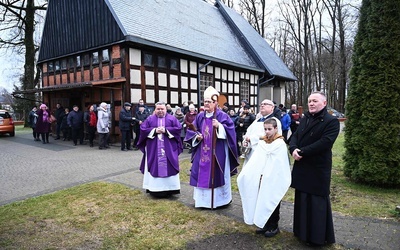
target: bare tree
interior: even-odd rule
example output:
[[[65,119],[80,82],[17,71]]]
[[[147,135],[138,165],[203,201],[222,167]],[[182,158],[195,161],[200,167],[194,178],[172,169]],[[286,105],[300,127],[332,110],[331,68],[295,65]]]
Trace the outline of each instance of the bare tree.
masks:
[[[267,15],[271,14],[272,9],[268,12],[266,8],[266,0],[240,0],[239,3],[239,8],[242,16],[244,16],[248,21],[262,37],[265,37],[265,31],[267,24]]]
[[[40,10],[46,10],[47,2],[41,1],[41,4],[37,3],[33,0],[1,0],[0,5],[0,9],[2,14],[0,18],[0,31],[2,35],[0,39],[0,48],[11,49],[20,54],[24,55],[24,72],[21,78],[22,90],[33,89],[37,83],[35,80],[35,56],[39,46],[35,44],[34,38],[35,26],[37,23],[37,19],[35,19],[36,12]],[[27,94],[24,98],[32,100],[34,99],[34,94]]]
[[[232,8],[234,7],[234,0],[222,0],[223,3],[229,7]]]
[[[291,56],[287,57],[278,52],[287,64],[299,79],[298,86],[292,86],[286,87],[286,99],[289,101],[297,100],[297,104],[305,105],[307,95],[310,91],[317,90],[322,90],[326,92],[329,98],[331,104],[341,111],[343,110],[348,80],[348,74],[350,67],[348,62],[351,55],[352,39],[346,33],[347,30],[354,26],[355,20],[354,16],[349,15],[351,6],[343,3],[346,0],[278,0],[279,12],[279,22],[284,24],[277,27],[280,27],[278,32],[274,32],[273,44],[276,50],[284,48],[285,51],[292,50],[292,53],[297,53],[296,57]],[[281,40],[282,31],[287,33],[288,39]],[[284,42],[283,47],[274,44]]]

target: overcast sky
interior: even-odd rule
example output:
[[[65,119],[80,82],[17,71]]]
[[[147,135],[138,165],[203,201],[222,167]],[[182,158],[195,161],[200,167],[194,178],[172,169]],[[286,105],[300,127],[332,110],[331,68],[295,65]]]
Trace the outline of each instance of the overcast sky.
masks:
[[[15,55],[13,56],[11,52],[7,53],[3,48],[1,51],[0,49],[0,86],[4,88],[9,92],[11,93],[13,90],[13,84],[16,83],[18,87],[19,86],[19,82],[18,77],[14,76],[20,72],[23,72],[23,63],[18,61],[15,57]]]

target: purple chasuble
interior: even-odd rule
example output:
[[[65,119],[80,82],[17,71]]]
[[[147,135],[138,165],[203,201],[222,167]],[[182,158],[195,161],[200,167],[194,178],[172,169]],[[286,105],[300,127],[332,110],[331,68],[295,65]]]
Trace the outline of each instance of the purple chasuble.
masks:
[[[155,115],[149,116],[140,126],[141,131],[137,145],[143,153],[142,161],[140,167],[141,172],[144,174],[146,162],[147,161],[148,172],[154,177],[158,177],[162,178],[176,175],[179,171],[179,154],[183,151],[182,142],[180,136],[182,127],[178,120],[173,116],[168,114],[164,117],[160,118]],[[167,132],[162,134],[155,134],[155,129],[163,125]]]
[[[198,187],[207,188],[209,187],[211,175],[211,167],[210,167],[212,163],[212,144],[214,133],[213,135],[212,117],[208,118],[205,118],[202,129],[203,133],[203,139],[200,146],[200,156],[201,154],[199,165],[199,176]]]
[[[157,134],[157,147],[158,153],[157,151],[158,159],[158,173],[159,177],[166,177],[168,176],[167,165],[167,159],[165,151],[165,145],[164,140],[165,134],[160,133],[162,134]],[[158,118],[158,126],[161,127],[162,127],[164,123],[165,126],[165,119],[163,116],[162,118]]]
[[[191,143],[196,140],[196,137],[200,132],[203,136],[203,140],[192,148],[192,159],[191,157],[192,167],[190,173],[190,185],[195,187],[208,188],[214,187],[215,188],[225,185],[224,175],[225,171],[225,164],[229,162],[230,174],[233,175],[237,173],[237,167],[239,164],[237,157],[237,147],[235,127],[231,118],[221,110],[217,109],[216,112],[216,118],[220,124],[224,127],[226,134],[226,139],[222,139],[216,138],[215,150],[212,148],[213,136],[212,121],[213,117],[206,118],[206,112],[202,112],[197,115],[193,124],[197,128],[193,130],[189,129],[186,132],[186,136],[184,140]],[[213,184],[211,182],[211,162],[213,159],[215,155],[214,176]],[[225,148],[227,147],[228,155],[226,153]],[[228,157],[229,161],[225,162]],[[208,157],[208,163],[206,161]],[[209,136],[206,135],[208,132]]]

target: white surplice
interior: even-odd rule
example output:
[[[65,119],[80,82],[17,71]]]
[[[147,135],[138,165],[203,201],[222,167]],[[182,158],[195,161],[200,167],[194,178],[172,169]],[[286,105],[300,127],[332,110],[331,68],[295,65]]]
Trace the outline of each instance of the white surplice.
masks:
[[[247,161],[237,179],[239,191],[241,197],[244,219],[245,223],[249,225],[255,225],[261,228],[265,225],[271,215],[287,191],[291,183],[291,173],[287,147],[283,139],[277,139],[268,145],[264,140],[259,140],[258,145],[253,151],[251,156]]]

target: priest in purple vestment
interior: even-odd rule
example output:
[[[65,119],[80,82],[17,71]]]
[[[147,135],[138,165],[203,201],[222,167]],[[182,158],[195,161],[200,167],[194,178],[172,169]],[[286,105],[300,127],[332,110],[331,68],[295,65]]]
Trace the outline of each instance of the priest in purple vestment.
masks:
[[[194,193],[195,207],[214,208],[221,207],[227,205],[232,201],[231,186],[231,176],[237,174],[238,160],[235,128],[231,118],[224,112],[217,108],[217,101],[212,97],[218,97],[220,93],[210,86],[204,91],[204,112],[199,113],[193,123],[193,127],[189,127],[186,134],[185,140],[192,145],[192,149],[190,185],[194,187]]]
[[[143,156],[140,169],[144,175],[143,184],[143,188],[152,195],[159,197],[164,197],[180,193],[179,164],[178,156],[184,150],[180,136],[181,130],[181,123],[172,115],[167,114],[166,109],[166,105],[163,101],[155,104],[155,113],[142,122],[140,129],[140,136],[137,145],[139,149],[143,152]]]

